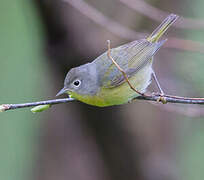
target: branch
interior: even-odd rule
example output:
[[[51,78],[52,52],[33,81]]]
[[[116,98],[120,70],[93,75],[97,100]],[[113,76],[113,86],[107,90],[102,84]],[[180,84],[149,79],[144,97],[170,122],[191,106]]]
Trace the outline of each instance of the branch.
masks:
[[[157,8],[152,6],[143,0],[119,0],[120,2],[124,4],[128,7],[132,9],[149,18],[158,22],[161,22],[164,18],[170,14],[170,13],[163,11]],[[203,29],[204,27],[204,20],[200,20],[189,18],[181,17],[179,14],[180,18],[180,21],[177,22],[179,23],[173,24],[174,27],[186,29]]]
[[[133,40],[143,38],[148,34],[145,33],[137,32],[125,26],[124,26],[108,17],[104,15],[94,7],[82,0],[62,0],[66,3],[68,3],[73,7],[79,11],[79,12],[87,17],[97,24],[103,27],[114,34],[125,39],[129,40]],[[191,41],[193,40],[187,40],[173,37],[169,37],[171,38],[168,38],[168,42],[163,46],[165,47],[172,48],[189,51],[195,52],[204,53],[204,44],[199,42]]]
[[[28,103],[18,104],[4,104],[0,105],[0,112],[3,112],[9,110],[23,108],[36,106],[43,105],[52,105],[64,103],[71,102],[69,101],[73,101],[76,99],[70,98],[64,98],[62,99],[57,99],[51,100],[41,101]]]
[[[204,105],[204,98],[196,98],[184,97],[178,96],[166,95],[162,95],[163,98],[164,96],[166,103],[173,103],[188,104],[199,104]],[[156,95],[151,95],[139,96],[134,99],[144,100],[153,101],[157,101],[158,103],[158,99],[162,98],[160,94],[154,94]]]
[[[4,104],[0,105],[0,112],[2,112],[15,109],[30,107],[41,105],[52,105],[64,103],[70,102],[76,100],[72,98],[61,98],[63,99],[58,99],[50,100],[35,102],[19,104]],[[197,104],[204,105],[204,98],[196,98],[184,97],[168,95],[162,95],[162,97],[164,97],[167,103],[172,103],[189,104]],[[134,100],[139,100],[154,101],[158,102],[158,98],[159,99],[161,95],[154,94],[152,95],[139,96],[133,99]]]
[[[145,36],[145,33],[137,32],[124,26],[108,17],[104,15],[99,11],[95,8],[86,2],[82,0],[61,0],[64,1],[64,2],[69,4],[73,7],[79,11],[79,12],[87,17],[97,24],[105,28],[109,31],[116,35],[125,39],[132,40],[139,39]]]
[[[108,49],[107,54],[108,57],[112,62],[118,69],[123,75],[130,88],[134,91],[140,95],[144,96],[144,94],[138,91],[134,88],[134,85],[133,87],[129,80],[127,75],[123,69],[118,65],[116,61],[112,58],[111,53],[110,40],[107,40],[108,45]]]

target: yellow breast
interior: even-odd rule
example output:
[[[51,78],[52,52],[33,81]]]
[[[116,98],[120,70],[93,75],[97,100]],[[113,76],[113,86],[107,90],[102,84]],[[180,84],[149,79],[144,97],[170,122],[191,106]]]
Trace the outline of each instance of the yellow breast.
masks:
[[[111,88],[107,88],[101,87],[100,91],[97,94],[93,96],[89,95],[81,95],[74,92],[68,92],[72,97],[87,104],[88,104],[101,107],[108,106],[123,104],[124,104],[132,100],[133,98],[138,96],[138,94],[130,88],[126,81],[120,85],[116,87]],[[149,84],[150,83],[152,70],[151,66],[146,66],[141,70],[129,79],[131,83],[138,91],[143,92],[145,91]]]

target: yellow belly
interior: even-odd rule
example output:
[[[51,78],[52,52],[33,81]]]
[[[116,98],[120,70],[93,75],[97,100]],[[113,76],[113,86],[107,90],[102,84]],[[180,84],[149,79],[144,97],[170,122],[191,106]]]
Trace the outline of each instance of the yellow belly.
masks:
[[[124,83],[116,87],[112,88],[107,88],[101,87],[100,91],[95,95],[94,96],[86,95],[80,95],[74,92],[68,92],[72,97],[87,104],[88,104],[101,107],[107,106],[111,106],[116,105],[128,103],[130,101],[135,97],[140,96],[136,92],[131,89],[127,83],[128,82],[124,82]],[[152,70],[151,65],[145,67],[129,79],[131,83],[138,91],[143,92],[144,92],[150,83],[151,81],[151,76]]]

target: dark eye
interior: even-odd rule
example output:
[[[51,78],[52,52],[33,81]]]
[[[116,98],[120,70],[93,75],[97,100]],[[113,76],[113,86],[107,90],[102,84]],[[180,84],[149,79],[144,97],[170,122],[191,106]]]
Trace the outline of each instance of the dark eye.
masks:
[[[74,86],[78,87],[79,85],[80,87],[81,81],[80,80],[76,80],[73,82]]]

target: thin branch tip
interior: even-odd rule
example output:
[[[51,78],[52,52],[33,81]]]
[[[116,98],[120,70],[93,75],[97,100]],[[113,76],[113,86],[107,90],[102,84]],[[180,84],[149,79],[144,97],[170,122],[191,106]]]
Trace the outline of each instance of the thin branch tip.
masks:
[[[3,112],[9,110],[23,108],[29,107],[33,107],[35,108],[31,109],[32,113],[33,111],[38,112],[48,109],[51,105],[59,104],[64,103],[65,103],[76,100],[73,98],[61,98],[63,99],[58,99],[42,101],[28,103],[16,104],[4,104],[0,105],[0,112]]]
[[[134,88],[134,87],[130,82],[127,74],[126,73],[118,64],[113,58],[111,55],[111,54],[110,39],[108,42],[108,46],[107,55],[108,57],[117,68],[123,75],[130,88],[134,91],[141,96],[147,96],[143,93],[142,93]]]
[[[0,105],[0,112],[3,112],[9,109],[9,104],[4,104]]]

